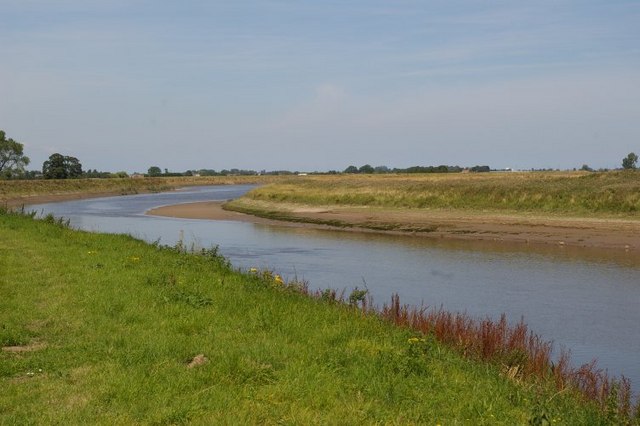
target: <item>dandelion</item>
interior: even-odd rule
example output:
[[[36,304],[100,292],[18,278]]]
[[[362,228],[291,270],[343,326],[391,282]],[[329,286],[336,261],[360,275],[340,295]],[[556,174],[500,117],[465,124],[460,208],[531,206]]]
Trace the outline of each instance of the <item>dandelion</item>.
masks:
[[[136,262],[137,262],[141,259],[139,257],[133,256],[131,257],[131,261]]]
[[[97,254],[97,251],[88,251],[87,254],[92,255]]]
[[[284,282],[281,276],[277,274],[274,277],[275,284],[276,283],[280,285],[283,285],[284,283]]]

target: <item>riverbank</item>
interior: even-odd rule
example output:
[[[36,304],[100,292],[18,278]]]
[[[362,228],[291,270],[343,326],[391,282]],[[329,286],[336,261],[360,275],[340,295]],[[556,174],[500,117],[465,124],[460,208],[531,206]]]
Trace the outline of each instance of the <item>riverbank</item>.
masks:
[[[278,176],[214,176],[210,177],[167,177],[145,178],[76,179],[54,180],[0,180],[0,206],[14,208],[29,204],[36,204],[90,198],[158,192],[175,190],[187,186],[253,184],[263,184],[277,181]]]
[[[569,172],[433,174],[419,175],[369,175],[311,176],[286,180],[256,188],[241,198],[226,204],[224,208],[267,218],[297,222],[330,225],[346,229],[412,234],[426,237],[481,240],[626,250],[640,252],[640,173],[632,171],[622,172],[614,171],[601,173]]]
[[[239,274],[211,249],[199,255],[186,254],[180,246],[171,250],[125,236],[78,232],[51,218],[40,221],[0,211],[0,353],[0,415],[6,423],[247,423],[356,424],[369,423],[436,423],[511,424],[573,422],[580,424],[603,424],[619,415],[615,405],[602,411],[569,391],[557,392],[550,383],[522,379],[522,355],[504,353],[506,366],[462,358],[457,352],[429,337],[404,327],[397,327],[360,308],[336,302],[328,293],[319,298],[308,297],[300,283],[286,283],[266,270]],[[404,319],[402,308],[393,304],[388,312],[399,325]],[[502,333],[496,323],[496,337]]]
[[[589,173],[548,173],[397,175],[355,175],[298,177],[266,176],[189,177],[128,179],[87,179],[20,181],[0,181],[0,205],[16,208],[25,205],[85,198],[174,190],[185,186],[243,184],[267,184],[239,199],[222,206],[218,203],[200,203],[164,207],[152,210],[149,214],[197,219],[234,220],[290,226],[329,228],[355,231],[413,235],[426,237],[528,244],[538,244],[620,250],[640,254],[640,174],[631,172]]]
[[[377,207],[329,206],[302,206],[297,204],[243,199],[238,199],[226,204],[221,202],[202,202],[160,207],[146,212],[152,215],[193,219],[232,220],[275,225],[339,229],[362,232],[372,232],[413,235],[430,238],[444,238],[530,244],[548,244],[564,246],[622,250],[640,254],[640,221],[614,218],[582,218],[543,216],[528,214],[506,214],[436,210],[388,209]]]

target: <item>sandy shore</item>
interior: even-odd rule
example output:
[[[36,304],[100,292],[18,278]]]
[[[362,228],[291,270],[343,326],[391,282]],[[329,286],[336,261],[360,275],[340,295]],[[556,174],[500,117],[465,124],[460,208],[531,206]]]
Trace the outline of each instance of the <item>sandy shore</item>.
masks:
[[[208,201],[204,202],[187,203],[160,207],[149,210],[145,213],[149,215],[179,218],[192,219],[215,220],[225,220],[249,222],[253,223],[278,224],[283,224],[281,222],[241,213],[232,211],[224,210],[221,205],[225,202],[219,201]]]
[[[526,215],[502,215],[481,213],[464,213],[452,211],[408,210],[389,210],[345,207],[317,208],[298,207],[294,209],[289,208],[286,213],[300,220],[348,223],[348,227],[335,228],[361,232],[379,232],[395,234],[406,234],[426,237],[513,242],[531,244],[550,244],[566,246],[622,250],[640,254],[640,221],[618,219],[546,217]],[[161,207],[146,212],[153,215],[194,219],[223,220],[231,220],[299,227],[330,228],[334,227],[312,223],[277,221],[222,209],[222,202],[200,202]],[[385,227],[393,230],[379,230]]]

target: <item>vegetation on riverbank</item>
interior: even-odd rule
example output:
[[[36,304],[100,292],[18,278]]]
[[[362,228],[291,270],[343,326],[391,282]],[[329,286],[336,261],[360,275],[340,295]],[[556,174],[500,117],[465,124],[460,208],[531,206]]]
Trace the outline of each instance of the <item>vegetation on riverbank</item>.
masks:
[[[62,198],[75,195],[79,196],[118,195],[165,191],[187,186],[203,185],[246,184],[274,182],[278,177],[272,176],[208,176],[206,177],[173,177],[151,178],[122,178],[100,179],[20,180],[0,180],[0,205],[6,204],[17,206],[27,203],[37,197]]]
[[[246,195],[246,199],[274,203],[287,203],[312,206],[364,206],[388,208],[421,209],[452,209],[456,210],[553,214],[586,217],[596,215],[635,218],[640,215],[640,173],[633,171],[596,173],[578,172],[503,173],[415,175],[354,175],[297,177],[255,189]],[[242,201],[228,205],[232,209],[242,210],[243,206]]]
[[[125,236],[94,234],[70,230],[60,221],[49,217],[41,221],[5,212],[0,215],[0,384],[0,422],[5,423],[273,423],[390,423],[557,424],[606,424],[618,421],[624,413],[624,400],[609,398],[603,408],[582,400],[570,389],[557,393],[550,380],[526,380],[512,368],[520,362],[513,357],[512,365],[491,364],[478,359],[464,359],[453,350],[435,340],[436,330],[425,335],[409,328],[406,311],[396,302],[382,315],[369,311],[363,293],[352,293],[347,304],[337,303],[334,291],[319,292],[316,298],[308,297],[302,283],[287,283],[267,271],[236,272],[213,250],[205,250],[199,255],[187,254],[182,246],[170,249],[148,244]],[[386,315],[403,327],[394,326],[382,318]]]

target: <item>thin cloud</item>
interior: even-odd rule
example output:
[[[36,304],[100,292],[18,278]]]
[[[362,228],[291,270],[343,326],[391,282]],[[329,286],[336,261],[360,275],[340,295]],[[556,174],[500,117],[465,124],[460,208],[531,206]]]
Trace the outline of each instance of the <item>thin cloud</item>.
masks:
[[[497,155],[496,161],[522,167],[545,166],[552,160],[562,167],[576,166],[572,149],[585,154],[578,162],[608,167],[637,140],[638,81],[633,72],[640,64],[640,5],[636,2],[544,2],[527,3],[455,1],[440,2],[368,0],[315,2],[259,1],[218,2],[82,1],[7,0],[0,18],[0,54],[4,59],[0,74],[0,125],[19,140],[28,140],[34,165],[43,160],[46,146],[64,146],[91,160],[90,168],[147,170],[150,161],[170,168],[211,167],[337,168],[336,159],[383,164],[477,162]],[[111,152],[131,151],[126,159]],[[597,151],[603,142],[608,152]]]

